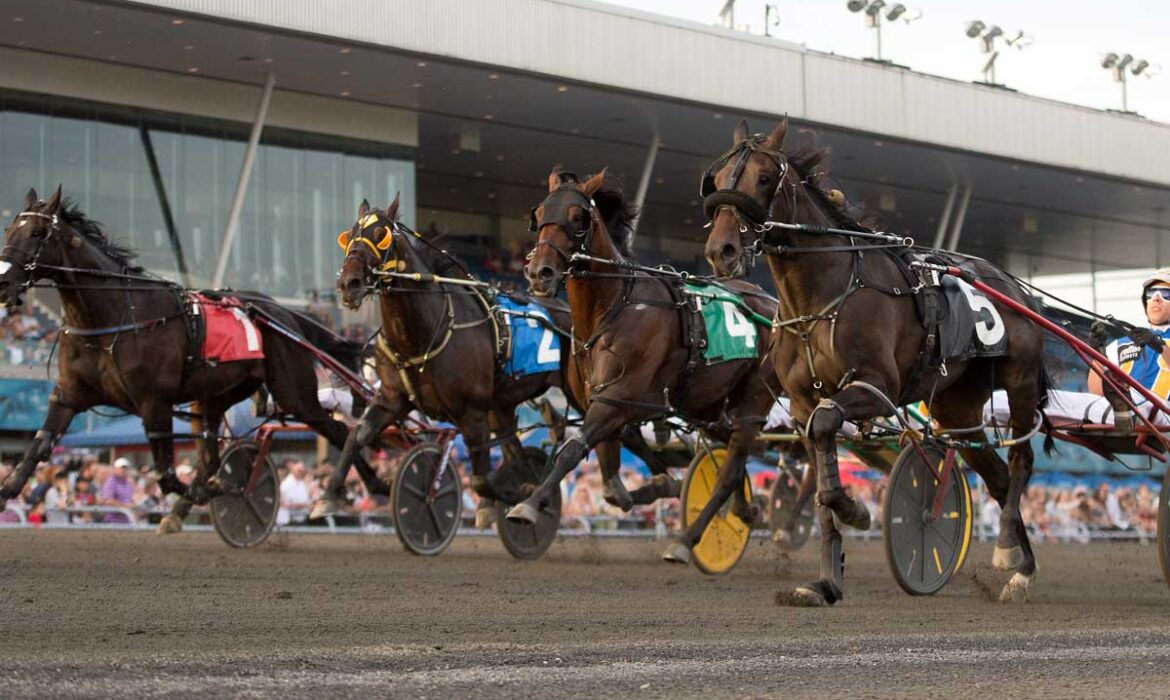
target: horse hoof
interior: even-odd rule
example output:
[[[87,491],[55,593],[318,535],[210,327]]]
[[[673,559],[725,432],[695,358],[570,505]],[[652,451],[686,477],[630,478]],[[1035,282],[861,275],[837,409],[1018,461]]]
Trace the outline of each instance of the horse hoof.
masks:
[[[156,530],[156,535],[161,535],[176,534],[181,532],[183,527],[181,519],[174,515],[168,514],[162,518]]]
[[[308,520],[315,520],[325,518],[329,516],[334,515],[340,510],[338,502],[333,499],[323,498],[317,500],[313,505],[313,507],[308,516]]]
[[[495,503],[483,498],[480,502],[475,514],[475,527],[478,529],[489,529],[492,525],[496,523],[496,514]]]
[[[517,504],[510,509],[506,515],[507,519],[514,522],[522,522],[532,524],[536,524],[538,520],[538,510],[526,501]]]
[[[1002,571],[1013,571],[1019,568],[1024,562],[1024,553],[1022,547],[1017,546],[1006,549],[1002,548],[997,545],[994,549],[992,563],[995,569]]]
[[[772,541],[779,548],[786,551],[791,549],[793,537],[791,531],[785,528],[779,528],[772,533]]]
[[[1001,592],[999,601],[1003,603],[1028,603],[1030,598],[1029,591],[1031,583],[1035,580],[1035,574],[1027,576],[1017,571],[1009,580]]]
[[[822,593],[814,587],[810,586],[800,586],[794,590],[791,599],[791,604],[798,607],[826,607],[831,604]]]
[[[606,482],[603,488],[603,497],[606,502],[611,505],[620,508],[623,512],[627,512],[632,509],[634,504],[631,497],[620,480],[617,480],[616,486],[612,480]]]
[[[679,542],[674,542],[667,547],[662,556],[663,561],[687,565],[691,563],[693,559],[693,554],[689,548]]]

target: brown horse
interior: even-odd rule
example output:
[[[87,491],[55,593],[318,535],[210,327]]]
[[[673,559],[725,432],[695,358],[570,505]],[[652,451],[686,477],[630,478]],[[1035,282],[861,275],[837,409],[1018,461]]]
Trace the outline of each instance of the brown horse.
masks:
[[[17,468],[0,489],[0,504],[20,491],[38,461],[45,460],[76,414],[100,405],[117,407],[142,418],[163,490],[187,495],[160,527],[160,532],[178,531],[191,503],[204,503],[220,489],[212,476],[219,465],[217,436],[225,410],[265,385],[281,409],[306,423],[340,449],[348,430],[319,405],[312,357],[301,346],[259,323],[264,359],[209,364],[201,359],[184,289],[134,266],[132,252],[111,242],[100,227],[62,197],[60,187],[47,202],[39,202],[35,191],[29,190],[22,210],[5,232],[5,245],[0,258],[0,298],[7,306],[20,306],[25,290],[45,279],[60,292],[66,325],[60,337],[58,353],[59,378],[51,393],[48,415]],[[329,334],[308,317],[279,306],[268,297],[252,293],[234,293],[247,305],[356,370],[361,348]],[[196,401],[201,409],[202,448],[195,480],[188,490],[174,475],[172,421],[176,405]],[[372,489],[380,488],[364,460],[358,466]]]
[[[1043,362],[1042,329],[1022,316],[982,298],[980,329],[990,337],[1007,338],[1007,355],[938,364],[927,350],[928,333],[916,310],[917,289],[907,283],[906,268],[897,256],[907,243],[891,244],[892,237],[874,237],[839,191],[823,189],[825,151],[811,150],[790,154],[784,151],[787,119],[769,135],[748,136],[746,121],[735,130],[732,149],[704,176],[704,211],[712,223],[704,252],[719,275],[741,275],[757,252],[765,252],[780,301],[771,353],[773,365],[791,399],[794,421],[805,428],[806,444],[816,460],[818,517],[822,532],[821,580],[796,589],[799,603],[830,605],[842,597],[843,554],[833,515],[849,526],[869,527],[869,512],[841,489],[834,438],[844,421],[859,422],[893,413],[896,406],[926,399],[936,423],[954,431],[982,424],[982,407],[995,387],[1007,390],[1013,439],[1034,435],[1050,383]],[[960,453],[985,481],[991,494],[1003,507],[993,561],[997,569],[1016,572],[1002,591],[1003,600],[1026,600],[1037,568],[1018,505],[1031,473],[1033,452],[1027,439],[1010,441],[1008,465],[991,449],[963,449]],[[1012,298],[1028,304],[1028,296],[1014,280],[985,260],[933,251],[941,260],[969,271]],[[857,232],[854,236],[825,233],[824,227]]]
[[[503,467],[489,476],[491,445],[502,444],[506,465],[523,459],[515,414],[516,406],[560,385],[568,357],[568,342],[561,342],[560,363],[556,371],[513,376],[502,370],[499,319],[491,287],[473,279],[458,259],[397,221],[398,198],[383,212],[362,201],[356,223],[338,239],[347,252],[336,281],[343,304],[356,309],[371,290],[378,291],[383,325],[375,363],[382,387],[347,442],[326,496],[314,506],[314,517],[336,509],[349,463],[360,450],[371,445],[385,428],[417,409],[429,416],[454,422],[462,433],[473,465],[472,487],[481,497],[476,521],[483,526],[495,499],[511,504],[519,500],[521,484],[511,483]],[[539,300],[557,329],[564,333],[571,321],[564,303],[551,299]],[[625,431],[626,444],[659,471],[664,471],[636,429]]]
[[[627,509],[635,502],[625,493],[619,476],[620,458],[617,436],[625,425],[678,413],[727,442],[729,451],[710,501],[680,540],[668,547],[666,560],[687,563],[711,518],[734,494],[736,511],[748,522],[754,520],[740,488],[748,452],[774,398],[760,371],[769,329],[759,329],[761,354],[752,359],[738,359],[709,365],[694,359],[695,344],[687,332],[690,303],[680,290],[677,279],[628,265],[630,229],[615,240],[594,203],[612,197],[604,171],[581,182],[557,168],[548,176],[548,197],[533,211],[533,226],[538,238],[525,271],[535,294],[554,295],[564,279],[573,321],[573,357],[566,387],[578,403],[587,407],[580,435],[562,444],[552,473],[535,493],[507,513],[510,519],[535,522],[536,514],[561,481],[591,449],[596,449],[605,480],[618,503]],[[730,283],[756,313],[771,318],[776,303],[747,282]]]

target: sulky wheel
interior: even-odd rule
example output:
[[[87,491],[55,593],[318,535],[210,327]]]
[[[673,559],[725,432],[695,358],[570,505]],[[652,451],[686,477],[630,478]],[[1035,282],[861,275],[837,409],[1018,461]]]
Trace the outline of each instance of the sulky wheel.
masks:
[[[736,565],[746,549],[750,535],[751,525],[732,512],[733,499],[729,499],[710,521],[698,544],[691,549],[696,565],[703,573],[711,575],[725,574]],[[726,449],[718,448],[711,450],[702,450],[696,455],[688,469],[681,491],[682,526],[684,530],[697,520],[701,512],[712,496],[719,471],[726,458]],[[750,482],[745,475],[743,486],[745,496],[750,504],[752,495]]]
[[[559,488],[554,490],[550,502],[541,510],[536,525],[509,520],[505,515],[510,506],[501,502],[497,502],[497,532],[505,548],[513,557],[524,560],[534,560],[540,558],[547,550],[555,539],[559,530],[561,511],[561,497]],[[542,450],[534,447],[523,447],[525,465],[508,464],[508,472],[517,486],[524,484],[542,484],[551,466],[550,461]]]
[[[950,475],[942,495],[936,518],[934,508],[940,483],[933,474],[947,470],[947,449],[935,444],[921,443],[921,452],[913,444],[906,447],[898,458],[890,474],[883,507],[883,524],[888,562],[893,576],[903,590],[912,595],[931,595],[942,589],[963,564],[970,544],[973,524],[971,494],[965,477],[955,458],[951,460]],[[923,454],[933,468],[924,462]]]
[[[1157,527],[1156,534],[1158,546],[1158,553],[1162,574],[1165,581],[1170,585],[1170,468],[1164,476],[1158,506]]]
[[[460,523],[462,504],[460,475],[449,459],[440,475],[441,449],[433,443],[419,443],[406,452],[392,487],[392,508],[396,534],[406,549],[412,553],[424,556],[437,555],[447,548],[453,539]]]
[[[218,479],[223,492],[210,501],[211,520],[217,533],[224,542],[235,548],[253,547],[265,541],[275,525],[279,503],[279,487],[275,468],[270,458],[266,458],[257,467],[256,460],[260,448],[255,441],[234,441],[221,455]],[[254,469],[258,470],[253,483],[248,487]]]
[[[801,474],[793,469],[781,468],[771,490],[768,513],[770,529],[775,532],[783,527],[796,503],[799,494]],[[782,542],[778,541],[785,550],[794,551],[804,546],[810,535],[815,517],[813,510],[812,498],[809,498],[793,525],[790,538]]]

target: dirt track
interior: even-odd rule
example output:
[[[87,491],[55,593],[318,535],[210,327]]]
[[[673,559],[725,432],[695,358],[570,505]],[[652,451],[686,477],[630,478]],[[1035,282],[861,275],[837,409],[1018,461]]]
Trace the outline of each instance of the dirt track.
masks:
[[[660,544],[644,541],[563,539],[538,563],[514,562],[494,539],[463,537],[439,558],[422,559],[403,553],[394,537],[279,536],[257,551],[231,551],[212,534],[185,534],[166,539],[134,532],[0,531],[0,696],[146,696],[172,694],[323,696],[370,694],[417,697],[548,697],[553,693],[641,697],[762,696],[802,697],[829,691],[857,697],[947,695],[1165,697],[1170,688],[1170,591],[1159,577],[1154,549],[1134,545],[1040,546],[1041,575],[1032,605],[1012,607],[988,601],[1006,577],[989,570],[990,545],[977,546],[959,578],[934,599],[910,598],[899,591],[886,571],[881,544],[848,541],[848,598],[830,611],[776,606],[775,593],[814,577],[816,563],[812,547],[783,563],[763,540],[755,543],[732,575],[716,579],[657,561]]]

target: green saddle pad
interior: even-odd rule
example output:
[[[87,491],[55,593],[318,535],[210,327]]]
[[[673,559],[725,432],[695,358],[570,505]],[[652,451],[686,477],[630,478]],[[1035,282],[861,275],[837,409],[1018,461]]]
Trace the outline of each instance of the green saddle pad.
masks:
[[[685,286],[687,294],[699,298],[706,335],[706,346],[704,350],[704,359],[707,365],[734,360],[756,358],[760,352],[758,331],[753,313],[744,303],[743,298],[717,285],[688,282]]]

